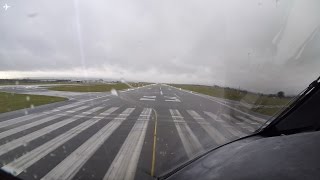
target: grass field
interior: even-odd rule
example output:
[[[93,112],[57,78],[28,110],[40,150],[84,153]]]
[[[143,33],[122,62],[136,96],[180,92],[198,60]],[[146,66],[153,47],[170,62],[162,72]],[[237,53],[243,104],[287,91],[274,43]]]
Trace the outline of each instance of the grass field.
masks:
[[[16,94],[12,93],[0,92],[0,113],[12,111],[20,109],[28,108],[46,104],[56,102],[63,101],[67,99],[65,98],[49,96],[36,95]]]
[[[191,85],[181,85],[173,84],[172,86],[204,94],[212,96],[231,100],[243,102],[254,106],[251,109],[252,111],[267,115],[273,115],[283,108],[281,107],[258,107],[261,106],[283,106],[287,105],[292,98],[291,97],[279,98],[275,96],[271,96],[262,94],[257,94],[240,90],[228,88],[224,88],[216,86]]]
[[[40,85],[44,84],[42,85],[49,84],[69,84],[73,82],[40,82],[42,81],[34,82],[30,82],[18,81],[16,82],[0,82],[0,86],[7,85]]]
[[[117,83],[113,84],[85,84],[77,85],[79,84],[71,85],[60,85],[47,88],[50,90],[61,91],[80,92],[103,92],[110,91],[113,89],[117,90],[121,90],[129,88],[129,86],[123,83]]]

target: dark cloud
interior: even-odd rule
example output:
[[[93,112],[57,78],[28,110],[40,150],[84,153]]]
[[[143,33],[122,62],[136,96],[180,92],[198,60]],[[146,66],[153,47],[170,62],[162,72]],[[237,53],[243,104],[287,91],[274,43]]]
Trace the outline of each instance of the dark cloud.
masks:
[[[32,0],[24,1],[12,0],[8,11],[0,10],[0,76],[5,77],[40,76],[71,77],[80,76],[110,78],[124,78],[130,80],[208,84],[214,84],[245,88],[253,91],[272,92],[283,90],[289,93],[296,93],[303,88],[314,78],[319,75],[320,63],[319,44],[320,4],[318,0],[302,1],[260,1],[256,0],[242,1],[231,0],[225,1],[166,0],[160,1],[137,0],[139,1],[120,0],[66,1],[62,2],[52,1]]]

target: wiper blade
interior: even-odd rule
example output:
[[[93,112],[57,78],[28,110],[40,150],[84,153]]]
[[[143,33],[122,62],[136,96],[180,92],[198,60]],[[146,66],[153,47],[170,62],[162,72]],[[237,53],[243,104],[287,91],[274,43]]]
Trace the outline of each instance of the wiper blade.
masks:
[[[259,128],[257,131],[262,131],[262,130],[267,128],[273,126],[279,122],[289,114],[295,110],[301,105],[314,93],[320,88],[320,75],[318,78],[311,83],[310,82],[309,86],[300,93],[290,102],[288,107],[274,116],[276,118],[272,118]]]

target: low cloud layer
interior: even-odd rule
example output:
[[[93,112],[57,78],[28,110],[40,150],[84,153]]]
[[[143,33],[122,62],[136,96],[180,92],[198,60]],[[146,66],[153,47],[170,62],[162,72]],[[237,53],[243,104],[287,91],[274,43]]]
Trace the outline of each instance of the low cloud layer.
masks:
[[[26,1],[12,0],[6,3],[12,7],[5,11],[0,9],[0,77],[5,78],[28,77],[90,77],[159,82],[213,84],[228,86],[263,92],[272,93],[281,90],[291,93],[297,93],[320,74],[320,37],[319,33],[320,17],[320,1],[315,0],[303,1],[280,0],[274,1],[248,0],[250,1],[174,0],[155,1],[143,0],[131,1],[127,0],[57,1],[30,0]]]

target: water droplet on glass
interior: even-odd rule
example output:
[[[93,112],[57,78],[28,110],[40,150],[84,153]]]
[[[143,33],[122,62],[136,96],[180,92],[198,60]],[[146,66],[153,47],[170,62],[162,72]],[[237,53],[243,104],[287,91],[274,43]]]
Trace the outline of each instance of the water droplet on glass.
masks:
[[[18,85],[19,85],[19,81],[16,81],[15,84]]]
[[[26,101],[30,101],[30,96],[26,96]]]
[[[57,156],[53,153],[50,153],[51,158],[52,157]]]
[[[25,148],[28,144],[28,142],[24,142],[23,145]]]
[[[32,103],[30,106],[31,109],[34,109],[34,105]]]
[[[38,176],[35,174],[33,175],[34,179],[37,179]]]
[[[28,113],[27,109],[26,111],[25,109],[24,114],[27,115]]]

